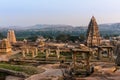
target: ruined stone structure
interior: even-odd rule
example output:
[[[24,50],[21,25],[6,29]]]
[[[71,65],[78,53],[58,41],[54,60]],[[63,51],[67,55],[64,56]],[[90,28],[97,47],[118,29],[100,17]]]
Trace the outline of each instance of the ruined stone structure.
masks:
[[[38,47],[44,47],[45,45],[46,44],[42,41],[39,41],[38,43]]]
[[[113,46],[99,46],[98,49],[98,54],[97,59],[103,60],[101,59],[106,58],[108,58],[109,61],[114,61],[114,57],[112,56],[114,56],[113,52],[114,48]]]
[[[100,44],[100,35],[98,27],[96,20],[94,16],[92,16],[91,20],[88,26],[87,35],[86,39],[87,37],[86,41],[86,45],[89,47],[93,47],[101,45]]]
[[[117,65],[119,65],[120,67],[120,43],[118,43],[115,50],[115,54],[117,57],[116,56],[116,61],[115,61]]]
[[[24,46],[20,49],[23,49],[21,51],[24,58],[25,58],[27,54],[32,54],[32,56],[33,58],[37,56],[38,54],[38,49],[36,47],[28,46]]]
[[[90,64],[91,51],[89,50],[85,50],[77,48],[73,49],[72,50],[72,57],[73,55],[72,60],[73,61],[72,72],[75,73],[71,75],[73,76],[77,76],[75,75],[81,73],[83,75],[89,74],[93,73],[94,69],[93,71],[93,66],[91,65]],[[81,55],[81,57],[80,57],[76,55]]]
[[[7,39],[3,39],[0,43],[0,53],[8,53],[12,51],[11,46],[8,40]]]
[[[50,58],[51,53],[52,54],[56,54],[56,58],[59,59],[60,57],[60,52],[59,48],[55,49],[47,49],[46,52],[46,59]]]
[[[9,30],[7,34],[7,38],[10,43],[16,43],[16,39],[15,35],[14,30]]]
[[[38,37],[36,41],[38,47],[44,47],[45,45],[45,41],[46,39],[41,36],[42,37]]]

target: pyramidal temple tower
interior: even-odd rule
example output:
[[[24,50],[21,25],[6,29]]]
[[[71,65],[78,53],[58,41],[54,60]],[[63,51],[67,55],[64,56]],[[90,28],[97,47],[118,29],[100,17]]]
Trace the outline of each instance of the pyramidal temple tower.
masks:
[[[100,44],[100,39],[101,39],[98,26],[96,20],[94,16],[93,15],[88,26],[87,34],[86,41],[86,45],[90,47],[93,47],[101,45]]]
[[[15,35],[14,30],[8,30],[7,37],[8,41],[11,43],[16,43],[16,39]]]
[[[0,53],[8,53],[12,51],[10,43],[7,39],[3,39],[0,43]]]

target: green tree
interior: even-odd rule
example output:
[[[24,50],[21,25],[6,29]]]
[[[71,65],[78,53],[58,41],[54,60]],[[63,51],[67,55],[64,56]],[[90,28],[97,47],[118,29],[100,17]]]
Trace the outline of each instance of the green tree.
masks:
[[[35,40],[39,37],[37,36],[31,36],[27,38],[29,40],[35,42],[33,41],[37,41]]]
[[[60,41],[65,42],[69,40],[70,36],[69,34],[61,34],[57,36],[56,39],[56,40]]]

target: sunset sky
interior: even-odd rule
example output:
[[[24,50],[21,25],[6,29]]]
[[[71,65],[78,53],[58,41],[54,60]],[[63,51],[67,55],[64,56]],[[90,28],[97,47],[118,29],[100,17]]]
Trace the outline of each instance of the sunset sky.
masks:
[[[95,16],[98,23],[98,24],[107,23],[111,23],[120,22],[120,0],[0,0],[0,26],[14,26],[12,25],[21,26],[28,26],[38,24],[66,24],[76,26],[80,26],[78,25],[84,26],[88,25],[89,22],[91,17],[92,16],[94,15]]]

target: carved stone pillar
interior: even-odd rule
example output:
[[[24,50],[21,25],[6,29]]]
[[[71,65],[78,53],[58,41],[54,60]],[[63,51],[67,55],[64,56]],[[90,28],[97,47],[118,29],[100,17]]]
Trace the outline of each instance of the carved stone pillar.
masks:
[[[38,55],[38,50],[39,49],[35,48],[35,53],[37,57]]]
[[[60,57],[60,50],[58,50],[60,49],[56,50],[57,59],[61,58]]]
[[[29,54],[29,49],[26,49],[26,53]]]
[[[34,50],[30,51],[32,52],[32,56],[34,59],[35,55]]]
[[[46,59],[48,59],[49,53],[47,49],[46,52]]]
[[[26,55],[25,57],[25,51],[23,50],[22,49],[22,54],[25,59]]]
[[[101,51],[102,50],[98,49],[98,60],[100,60],[102,55],[101,56]]]
[[[114,50],[110,49],[110,52],[109,57],[110,55],[109,59],[110,61],[114,61],[114,56],[113,51]]]
[[[76,52],[73,52],[73,64],[75,68],[76,65]]]

